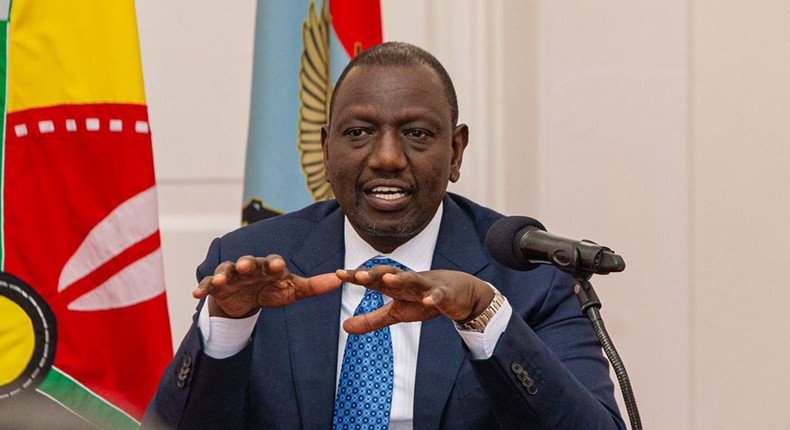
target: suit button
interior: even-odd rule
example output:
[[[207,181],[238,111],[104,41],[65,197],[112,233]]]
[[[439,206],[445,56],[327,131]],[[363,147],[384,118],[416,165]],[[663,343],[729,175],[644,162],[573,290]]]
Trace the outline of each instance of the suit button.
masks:
[[[520,363],[515,362],[511,364],[511,369],[515,374],[517,378],[530,395],[534,395],[538,392],[538,388],[535,382],[526,370]]]
[[[185,387],[191,370],[192,358],[190,355],[186,354],[182,360],[180,369],[177,375],[177,379],[176,384],[179,388]]]

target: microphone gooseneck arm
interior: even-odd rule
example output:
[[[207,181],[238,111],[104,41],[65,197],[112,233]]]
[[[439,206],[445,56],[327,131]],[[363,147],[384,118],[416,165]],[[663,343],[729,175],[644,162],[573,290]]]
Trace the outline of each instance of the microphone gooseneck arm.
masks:
[[[595,333],[601,345],[615,372],[623,397],[632,430],[642,430],[641,420],[632,387],[625,366],[606,329],[600,313],[601,303],[592,285],[589,281],[590,274],[577,273],[573,274],[577,282],[574,287],[574,292],[583,312],[591,322]]]

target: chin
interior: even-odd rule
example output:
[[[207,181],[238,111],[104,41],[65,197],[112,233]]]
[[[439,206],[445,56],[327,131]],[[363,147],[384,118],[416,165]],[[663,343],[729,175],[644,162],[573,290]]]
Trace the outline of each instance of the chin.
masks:
[[[381,225],[368,222],[363,222],[359,227],[361,231],[372,237],[381,238],[410,238],[416,235],[420,231],[412,226],[401,224]]]
[[[371,226],[371,228],[367,229],[368,234],[375,237],[379,237],[383,238],[388,237],[396,237],[400,238],[405,237],[410,237],[416,234],[413,230],[402,226],[374,227]]]

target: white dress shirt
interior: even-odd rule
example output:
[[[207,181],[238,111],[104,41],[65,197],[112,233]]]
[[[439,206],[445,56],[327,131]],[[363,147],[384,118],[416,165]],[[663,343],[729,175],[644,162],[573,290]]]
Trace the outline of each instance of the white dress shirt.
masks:
[[[393,350],[393,361],[394,377],[390,429],[412,429],[415,380],[421,322],[395,324],[390,327]],[[443,210],[442,203],[430,223],[418,235],[388,254],[382,254],[360,238],[346,217],[344,224],[345,256],[344,269],[358,269],[368,259],[379,256],[390,258],[399,262],[416,272],[428,271],[431,267],[434,250],[437,242]],[[258,314],[242,319],[233,319],[208,316],[208,306],[202,307],[198,320],[204,343],[204,352],[214,358],[226,358],[239,352],[249,342]],[[490,357],[500,336],[504,331],[512,312],[510,305],[505,302],[486,327],[484,333],[458,331],[461,337],[468,347],[473,358],[482,359]],[[365,294],[365,287],[344,282],[342,289],[337,367],[336,378],[339,378],[345,346],[348,335],[342,328],[342,322],[351,316]],[[383,295],[385,303],[393,299]]]

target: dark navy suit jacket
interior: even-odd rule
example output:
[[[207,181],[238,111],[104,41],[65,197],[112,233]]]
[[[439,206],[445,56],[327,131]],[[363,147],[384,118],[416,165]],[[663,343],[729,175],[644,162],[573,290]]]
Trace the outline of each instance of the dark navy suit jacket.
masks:
[[[501,215],[451,193],[444,198],[444,213],[431,268],[464,271],[493,284],[508,298],[514,312],[490,359],[473,361],[451,321],[441,316],[422,323],[417,364],[414,410],[414,429],[625,429],[615,402],[608,366],[592,329],[572,293],[573,279],[547,265],[529,272],[514,271],[497,264],[485,250],[484,240],[487,230]],[[223,360],[213,359],[203,353],[201,336],[194,323],[162,378],[161,385],[147,412],[143,428],[224,429],[331,429],[334,403],[341,289],[322,296],[310,298],[279,309],[262,309],[250,343],[239,353]],[[211,274],[218,264],[245,255],[265,256],[274,252],[284,257],[290,270],[303,277],[331,272],[344,266],[343,213],[335,202],[322,202],[293,213],[244,227],[212,242],[206,260],[198,267],[198,279]]]

